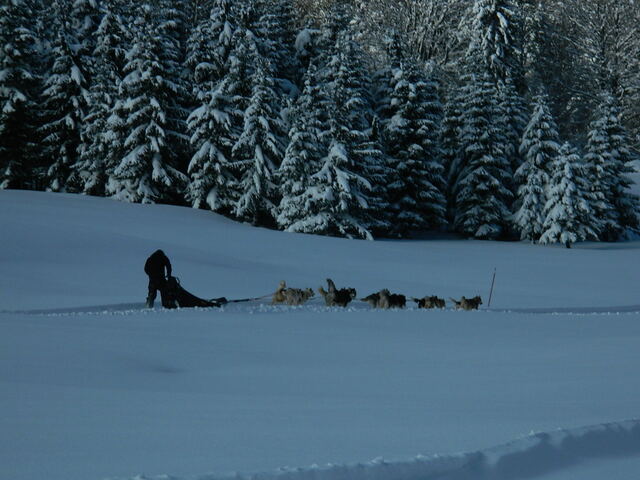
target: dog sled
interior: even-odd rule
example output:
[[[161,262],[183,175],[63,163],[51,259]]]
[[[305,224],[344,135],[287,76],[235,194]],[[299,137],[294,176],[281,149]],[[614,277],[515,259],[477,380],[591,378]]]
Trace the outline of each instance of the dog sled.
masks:
[[[161,291],[162,305],[165,308],[172,309],[176,308],[211,307],[219,307],[227,303],[227,299],[224,297],[206,300],[194,295],[181,286],[179,279],[176,277],[170,276]]]
[[[170,276],[161,290],[162,306],[168,309],[202,307],[200,308],[219,307],[230,303],[247,302],[261,300],[268,297],[272,297],[272,304],[284,303],[290,305],[301,305],[314,295],[311,289],[307,290],[287,288],[285,281],[281,282],[276,292],[259,297],[229,300],[224,297],[205,299],[196,296],[185,289],[177,277]],[[359,300],[369,304],[375,308],[405,308],[407,298],[401,294],[392,294],[386,288]],[[324,298],[327,306],[341,306],[345,307],[356,298],[356,290],[352,288],[345,288],[338,290],[331,279],[327,279],[329,290],[325,291],[321,286],[318,290]],[[433,295],[422,298],[411,298],[420,309],[445,308],[445,300]],[[482,303],[481,297],[467,298],[463,296],[460,300],[451,299],[455,309],[470,310],[477,310]],[[292,292],[303,296],[299,298],[295,295],[289,299],[287,294]]]

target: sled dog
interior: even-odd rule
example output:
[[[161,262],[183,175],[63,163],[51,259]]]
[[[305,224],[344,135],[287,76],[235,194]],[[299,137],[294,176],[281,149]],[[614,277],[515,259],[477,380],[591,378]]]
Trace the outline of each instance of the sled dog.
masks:
[[[422,298],[412,298],[413,301],[417,303],[418,308],[425,309],[432,309],[437,308],[441,309],[445,308],[445,300],[436,296],[426,296]]]
[[[406,305],[406,296],[399,294],[392,294],[387,288],[363,298],[361,300],[366,302],[374,308],[388,309],[391,308],[404,308]]]
[[[287,288],[286,285],[286,281],[282,280],[273,295],[271,304],[280,304],[285,303],[286,299],[284,293],[284,292]]]
[[[390,293],[388,289],[384,289],[379,292],[380,298],[379,302],[380,308],[405,308],[406,304],[406,297],[401,294],[394,294]]]
[[[481,296],[477,296],[468,299],[465,297],[463,295],[459,301],[452,298],[449,299],[454,303],[454,307],[457,309],[468,310],[477,310],[482,303]]]
[[[274,293],[272,299],[272,304],[301,305],[305,303],[310,298],[314,296],[313,290],[309,288],[305,289],[295,288],[290,288],[286,286],[286,282],[284,280],[280,282],[278,287]]]
[[[328,278],[327,283],[328,287],[326,291],[322,286],[318,288],[318,292],[323,296],[326,306],[338,306],[345,307],[356,297],[357,293],[354,288],[345,288],[337,289],[333,281]]]
[[[380,299],[380,297],[379,293],[373,293],[361,299],[361,301],[363,301],[367,303],[373,308],[378,308],[378,304]]]
[[[285,302],[288,305],[301,305],[314,296],[314,291],[310,288],[303,289],[297,288],[288,288],[284,290]]]

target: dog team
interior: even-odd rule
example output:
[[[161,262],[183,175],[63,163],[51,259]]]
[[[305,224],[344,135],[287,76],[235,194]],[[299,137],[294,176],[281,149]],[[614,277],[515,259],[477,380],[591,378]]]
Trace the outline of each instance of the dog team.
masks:
[[[315,295],[311,288],[304,289],[287,287],[286,282],[282,280],[272,298],[272,304],[301,305]],[[335,306],[346,307],[351,301],[355,299],[357,294],[355,288],[337,288],[331,279],[327,279],[327,290],[320,286],[317,291],[324,299],[326,306]],[[368,303],[371,307],[383,309],[396,308],[405,308],[407,299],[405,295],[392,293],[386,288],[365,297],[359,300]],[[418,308],[425,309],[445,309],[445,300],[436,296],[426,296],[422,298],[410,298],[417,303]],[[455,309],[466,310],[477,310],[482,303],[481,296],[469,298],[462,296],[460,300],[450,299],[453,303]]]

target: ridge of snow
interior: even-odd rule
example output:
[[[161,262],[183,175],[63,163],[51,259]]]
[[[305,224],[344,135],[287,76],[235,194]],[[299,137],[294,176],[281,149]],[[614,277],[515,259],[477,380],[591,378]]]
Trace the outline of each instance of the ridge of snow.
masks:
[[[477,451],[447,455],[419,456],[407,461],[388,462],[380,458],[365,463],[321,466],[315,465],[304,468],[282,468],[275,471],[249,474],[205,475],[196,478],[200,480],[437,480],[514,480],[524,478],[534,478],[588,461],[613,457],[635,456],[640,453],[640,419],[622,421],[547,432],[533,433],[505,444]],[[129,480],[187,480],[187,477],[162,476],[132,476]]]

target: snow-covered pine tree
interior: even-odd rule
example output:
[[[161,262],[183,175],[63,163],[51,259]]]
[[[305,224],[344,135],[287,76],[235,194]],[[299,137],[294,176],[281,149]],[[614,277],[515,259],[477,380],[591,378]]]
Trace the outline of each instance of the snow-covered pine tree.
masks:
[[[358,162],[367,166],[366,177],[372,186],[368,196],[368,206],[370,222],[369,230],[375,237],[383,237],[398,236],[398,231],[396,227],[397,218],[396,213],[392,207],[389,192],[392,184],[400,184],[398,173],[394,170],[395,162],[388,156],[384,150],[380,123],[378,117],[374,116],[371,123],[371,128],[365,132],[366,136],[364,140],[354,148],[354,154]]]
[[[320,53],[320,37],[321,31],[316,24],[311,18],[307,18],[304,22],[302,27],[298,31],[295,38],[294,44],[296,59],[299,68],[296,77],[302,79],[300,83],[302,86],[304,83],[304,75],[312,60],[317,59]]]
[[[569,111],[575,110],[575,115],[567,121],[581,122],[574,126],[584,131],[588,126],[592,113],[598,106],[598,96],[600,92],[609,92],[625,106],[624,116],[626,124],[635,128],[636,134],[640,135],[640,7],[636,0],[566,0],[561,2],[555,17],[570,24],[568,48],[570,67],[567,75],[560,79],[564,82],[563,89],[572,100]],[[559,59],[555,58],[553,69],[564,73],[565,69],[558,68]],[[561,31],[561,35],[565,36],[568,29]]]
[[[173,150],[177,167],[182,171],[186,171],[191,153],[189,149],[189,139],[186,132],[186,119],[194,106],[191,92],[189,71],[185,66],[185,62],[189,32],[187,32],[187,16],[189,8],[188,3],[182,1],[178,2],[174,0],[153,0],[156,6],[157,29],[155,33],[160,43],[157,53],[158,59],[165,73],[164,84],[173,92],[166,102],[167,141]]]
[[[233,33],[235,29],[229,0],[216,0],[207,17],[202,18],[193,31],[188,40],[186,66],[190,74],[190,82],[193,86],[192,94],[197,106],[202,105],[197,99],[201,95],[216,87],[226,73],[229,54],[232,44]]]
[[[630,230],[637,230],[640,222],[638,197],[632,194],[629,189],[632,183],[627,175],[632,171],[629,163],[632,159],[626,132],[620,121],[620,113],[615,99],[610,94],[604,94],[595,117],[591,124],[584,159],[587,166],[591,187],[591,191],[595,198],[593,206],[597,217],[603,220],[602,231],[598,234],[603,241],[617,241]]]
[[[479,59],[485,64],[494,79],[498,81],[505,81],[509,79],[515,82],[519,81],[522,74],[519,62],[520,47],[517,41],[519,37],[514,30],[520,28],[520,20],[516,6],[511,0],[474,0],[470,13],[471,18],[467,20],[469,30],[469,52],[478,52],[480,55]]]
[[[294,84],[298,81],[297,74],[299,67],[297,63],[297,57],[294,52],[294,43],[296,39],[294,6],[292,0],[261,0],[258,7],[260,15],[253,30],[257,38],[259,50],[264,57],[269,58],[273,66],[273,72],[274,78],[278,79],[278,89],[284,93],[291,93],[296,90]]]
[[[494,123],[496,128],[503,132],[505,149],[504,154],[510,163],[512,173],[517,169],[522,161],[518,153],[521,137],[528,120],[528,115],[525,103],[520,93],[526,90],[521,45],[524,33],[523,29],[522,6],[519,2],[511,0],[475,0],[469,12],[470,17],[462,25],[469,25],[469,30],[463,33],[468,39],[468,46],[465,56],[460,64],[461,71],[468,71],[470,57],[479,63],[474,68],[481,72],[485,71],[489,73],[497,89],[498,105]],[[515,194],[516,186],[508,181],[506,185]]]
[[[171,73],[164,70],[164,64],[160,61],[159,52],[164,47],[162,38],[157,33],[158,21],[150,4],[145,2],[139,5],[134,26],[133,42],[126,55],[125,76],[120,84],[118,96],[119,100],[108,121],[112,131],[126,134],[125,139],[111,138],[116,145],[121,147],[123,156],[111,174],[108,183],[107,190],[110,195],[122,201],[147,203],[166,202],[178,202],[183,193],[187,178],[176,167],[176,154],[170,140],[177,133],[171,131],[170,116],[167,112],[173,104],[175,90],[174,83],[167,78]]]
[[[78,59],[78,63],[82,66],[84,75],[88,85],[92,84],[94,67],[98,66],[94,64],[95,60],[93,53],[95,49],[97,39],[95,33],[101,21],[102,12],[100,10],[98,0],[73,0],[70,13],[71,29],[77,42],[74,46],[75,54]]]
[[[468,73],[464,79],[464,86],[461,93],[465,101],[461,108],[462,112],[460,134],[458,142],[460,155],[460,173],[454,186],[455,204],[454,228],[461,233],[481,239],[495,239],[503,236],[508,229],[513,195],[509,187],[512,181],[512,175],[505,151],[507,142],[496,118],[498,107],[495,83],[489,73]]]
[[[309,213],[305,227],[309,233],[372,239],[371,228],[374,223],[371,210],[373,205],[371,176],[375,168],[369,163],[374,157],[363,157],[357,149],[369,140],[371,101],[368,97],[367,73],[364,67],[359,46],[351,39],[348,30],[334,34],[324,34],[325,38],[338,37],[335,45],[320,60],[324,66],[321,76],[323,83],[323,95],[330,100],[327,113],[329,128],[320,135],[329,150],[320,162],[320,170],[311,174],[309,189],[312,195],[307,202]]]
[[[517,170],[524,160],[519,151],[522,137],[529,120],[528,108],[524,99],[517,91],[511,79],[507,79],[506,81],[498,83],[498,98],[499,106],[498,121],[505,136],[507,149],[505,153],[513,172]],[[517,186],[513,185],[514,194]]]
[[[229,65],[229,54],[232,44],[232,36],[235,28],[232,24],[230,6],[228,0],[217,0],[211,9],[209,17],[202,20],[190,38],[187,65],[192,73],[193,83],[193,92],[197,106],[187,119],[187,126],[193,153],[188,170],[190,181],[186,195],[187,199],[195,209],[207,206],[217,212],[229,215],[234,205],[234,185],[236,181],[231,164],[231,150],[237,138],[234,128],[243,112],[233,109],[233,89],[230,84],[236,81],[233,74],[225,75]]]
[[[534,242],[538,240],[542,234],[545,221],[544,211],[547,200],[547,188],[552,170],[552,165],[559,152],[560,147],[556,123],[549,110],[546,95],[540,95],[535,98],[534,112],[525,130],[520,148],[520,153],[524,160],[521,166],[516,170],[515,179],[518,186],[514,221],[516,230],[520,232],[520,239]]]
[[[354,16],[353,11],[355,7],[349,2],[337,1],[332,3],[328,9],[323,13],[321,21],[320,31],[315,44],[318,56],[329,57],[333,54],[340,36],[345,34],[349,28]]]
[[[130,133],[127,123],[127,118],[129,114],[129,110],[125,107],[127,99],[121,99],[122,88],[119,86],[115,95],[115,99],[113,105],[109,111],[105,123],[105,130],[102,136],[102,141],[104,141],[105,155],[103,164],[106,176],[106,182],[104,187],[105,195],[110,196],[114,194],[109,185],[114,186],[114,169],[119,166],[123,158],[126,154],[125,143]]]
[[[391,99],[397,79],[395,73],[400,66],[405,57],[404,50],[401,39],[400,34],[394,30],[391,30],[384,39],[384,43],[386,51],[385,61],[377,71],[373,74],[373,98],[375,111],[383,127],[394,114],[391,108]]]
[[[100,9],[104,0],[100,2],[96,0],[73,0],[72,7],[72,28],[76,33],[76,37],[82,40],[86,39],[89,44],[93,41],[91,39],[100,22],[101,17],[103,13]],[[93,50],[87,49],[88,55]]]
[[[568,249],[574,242],[589,240],[597,240],[597,234],[599,222],[595,212],[591,207],[589,188],[585,173],[584,166],[579,157],[566,142],[561,148],[552,165],[552,174],[548,188],[548,199],[544,207],[544,218],[543,231],[539,240],[540,244],[563,243]]]
[[[11,188],[35,188],[34,180],[36,165],[34,144],[37,140],[35,117],[39,77],[36,71],[37,57],[37,39],[32,25],[34,13],[27,2],[23,0],[4,2],[0,7],[0,81],[0,189]]]
[[[184,0],[184,22],[185,36],[188,38],[200,23],[210,17],[211,10],[216,0]]]
[[[402,76],[397,74],[405,57],[404,46],[401,36],[396,30],[390,29],[384,38],[384,44],[386,52],[385,62],[374,73],[372,83],[372,97],[375,114],[374,120],[375,124],[372,123],[372,136],[380,144],[384,158],[377,168],[381,168],[385,172],[380,180],[375,180],[372,185],[374,194],[383,199],[386,207],[377,210],[373,220],[381,226],[372,228],[373,234],[377,237],[397,237],[402,235],[401,229],[393,227],[397,220],[398,211],[394,207],[393,202],[402,196],[404,185],[400,180],[399,173],[395,170],[397,161],[388,154],[389,149],[385,129],[396,111],[392,106],[392,98],[398,79]]]
[[[178,2],[171,0],[150,0],[150,3],[154,9],[157,25],[156,33],[164,49],[161,56],[167,70],[172,72],[177,77],[184,78],[184,73],[181,68],[185,56],[187,39],[190,33],[187,30],[188,21],[187,16],[190,12],[190,7],[189,3],[184,1]]]
[[[439,98],[437,82],[425,74],[412,59],[408,58],[395,70],[394,90],[391,96],[391,118],[385,122],[385,137],[387,141],[387,153],[391,158],[402,187],[394,189],[392,200],[396,218],[394,227],[399,235],[405,235],[411,231],[441,228],[445,223],[446,204],[444,194],[445,186],[443,160],[443,154],[440,143],[440,131],[443,115],[443,108]]]
[[[320,136],[324,121],[322,114],[328,110],[326,106],[327,99],[322,95],[322,91],[317,82],[317,69],[312,61],[304,77],[304,87],[302,92],[291,109],[289,117],[291,124],[288,134],[288,145],[285,151],[283,160],[277,172],[277,177],[281,199],[278,208],[277,222],[280,228],[292,232],[310,233],[307,229],[307,223],[310,213],[308,202],[313,196],[314,192],[310,187],[311,175],[319,170],[319,163],[322,153],[322,147]]]
[[[205,75],[201,78],[200,95],[201,107],[190,118],[190,131],[192,135],[192,145],[196,150],[189,169],[192,183],[188,189],[189,201],[193,203],[196,198],[204,199],[205,191],[211,201],[215,200],[215,210],[226,215],[234,216],[236,206],[242,193],[237,176],[237,170],[233,165],[233,148],[238,142],[245,126],[244,114],[252,92],[252,79],[256,46],[254,35],[245,28],[238,27],[233,30],[227,61],[223,68],[225,73],[221,81],[216,81],[217,70],[202,66],[197,70],[202,74],[208,71],[209,79]],[[205,130],[218,131],[223,128],[224,135],[216,138],[208,138],[212,154],[214,148],[218,153],[219,164],[214,164],[204,161],[204,156],[195,161],[205,139]],[[213,168],[220,173],[215,179],[207,177],[205,170]],[[217,122],[203,125],[208,115],[214,115]],[[206,92],[207,81],[211,86],[211,90]],[[203,133],[193,137],[196,130]],[[193,183],[196,179],[200,179],[197,183]],[[206,190],[210,187],[215,190]]]
[[[371,189],[371,185],[366,179],[354,172],[354,160],[345,147],[349,142],[348,132],[340,127],[338,121],[332,119],[330,132],[331,140],[327,155],[321,159],[321,168],[311,176],[309,190],[312,194],[308,200],[309,214],[305,222],[304,231],[308,233],[356,238],[373,239],[370,228],[372,222],[368,217],[363,223],[361,211],[366,211],[369,207],[366,194]],[[337,117],[343,112],[336,112]]]
[[[70,0],[53,0],[52,9],[52,25],[55,32],[52,49],[53,64],[44,82],[43,105],[45,123],[42,127],[43,136],[42,147],[43,162],[49,165],[45,176],[48,191],[81,191],[80,179],[72,173],[72,166],[77,162],[82,120],[86,112],[87,98],[87,84],[80,61],[76,54],[77,40],[74,35],[69,14],[71,7]]]
[[[115,0],[104,0],[102,4],[103,15],[95,34],[95,49],[93,53],[94,65],[92,83],[89,93],[88,112],[83,121],[79,151],[79,161],[73,166],[82,184],[82,191],[87,194],[103,196],[106,192],[107,179],[114,166],[107,161],[117,151],[112,144],[108,120],[114,108],[123,71],[127,39],[127,34],[119,13],[119,2]]]
[[[224,78],[226,85],[226,91],[230,97],[234,97],[239,110],[245,110],[248,98],[251,94],[251,89],[252,85],[251,81],[253,70],[254,51],[257,49],[255,37],[251,31],[243,27],[238,27],[232,32],[231,47],[225,69],[225,74]]]
[[[462,88],[455,84],[449,86],[449,91],[444,110],[444,115],[440,135],[440,142],[443,154],[443,164],[446,183],[445,195],[447,220],[452,224],[455,214],[455,188],[463,166],[462,162],[463,158],[461,154],[459,146],[460,132],[462,125],[462,105],[466,102],[463,93]]]
[[[190,180],[187,189],[186,198],[194,208],[202,208],[207,207],[214,211],[225,214],[230,214],[233,204],[235,179],[231,161],[231,149],[233,145],[231,129],[231,116],[228,110],[230,100],[222,94],[223,89],[215,89],[203,94],[200,98],[202,104],[191,113],[187,120],[188,130],[191,135],[191,143],[195,153],[190,162],[188,170]]]
[[[251,50],[254,68],[251,78],[252,89],[247,108],[244,113],[244,123],[242,132],[232,150],[233,166],[239,181],[236,187],[238,191],[238,199],[234,207],[234,215],[238,218],[256,225],[275,226],[276,206],[279,201],[275,174],[282,160],[284,129],[284,125],[279,113],[279,100],[276,93],[269,60],[262,57],[255,46]],[[246,35],[253,35],[249,31]]]

